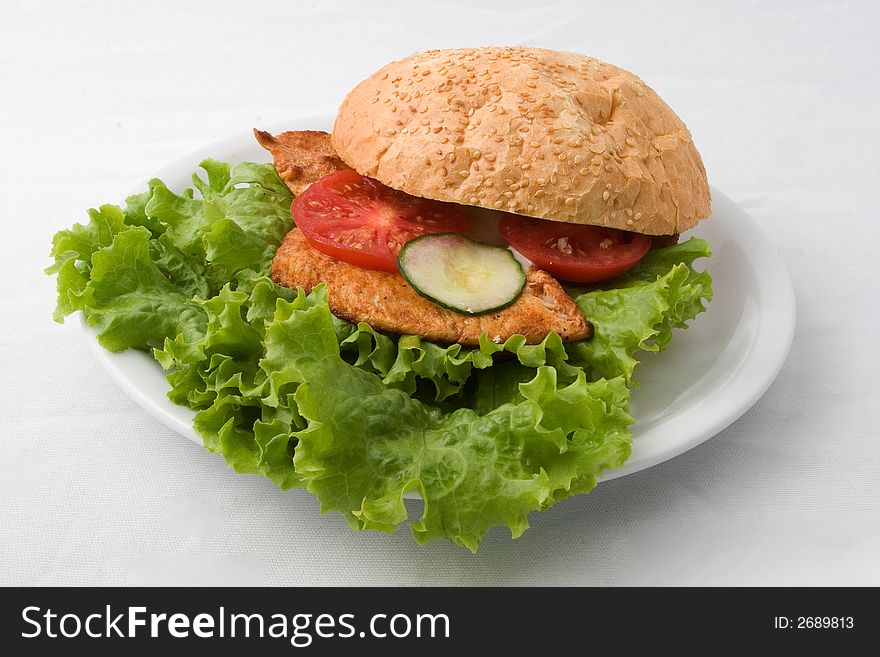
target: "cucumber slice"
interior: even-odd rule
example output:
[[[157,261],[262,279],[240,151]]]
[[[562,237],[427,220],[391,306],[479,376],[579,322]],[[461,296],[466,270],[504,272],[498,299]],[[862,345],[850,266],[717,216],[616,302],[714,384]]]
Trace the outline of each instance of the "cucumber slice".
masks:
[[[406,243],[398,254],[398,266],[401,273],[415,291],[439,305],[463,314],[477,315],[499,310],[511,305],[519,296],[526,282],[526,276],[521,264],[508,249],[484,244],[457,233],[439,233],[422,235]]]

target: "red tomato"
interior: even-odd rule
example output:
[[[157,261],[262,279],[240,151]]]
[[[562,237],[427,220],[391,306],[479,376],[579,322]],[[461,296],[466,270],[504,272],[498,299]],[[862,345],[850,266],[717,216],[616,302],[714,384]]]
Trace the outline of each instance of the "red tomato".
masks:
[[[349,169],[328,175],[315,182],[294,199],[291,209],[296,225],[315,249],[334,258],[365,268],[396,272],[398,252],[405,243],[420,235],[428,233],[465,232],[467,218],[459,205],[414,197],[388,187],[377,181]]]
[[[652,241],[650,237],[642,234],[602,227],[555,222],[507,214],[499,222],[499,230],[509,244],[539,267],[563,280],[580,283],[592,283],[615,277],[627,271],[639,261],[650,249]]]

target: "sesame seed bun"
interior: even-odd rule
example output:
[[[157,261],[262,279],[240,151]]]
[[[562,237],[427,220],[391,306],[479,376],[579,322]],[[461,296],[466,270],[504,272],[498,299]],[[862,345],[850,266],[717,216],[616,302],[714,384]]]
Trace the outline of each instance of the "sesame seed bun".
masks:
[[[342,160],[361,173],[415,196],[507,211],[548,220],[605,226],[654,235],[669,235],[687,230],[710,214],[710,195],[704,166],[685,125],[660,97],[635,75],[599,60],[574,53],[522,47],[493,47],[426,51],[389,64],[355,87],[342,102],[333,130],[332,143]]]

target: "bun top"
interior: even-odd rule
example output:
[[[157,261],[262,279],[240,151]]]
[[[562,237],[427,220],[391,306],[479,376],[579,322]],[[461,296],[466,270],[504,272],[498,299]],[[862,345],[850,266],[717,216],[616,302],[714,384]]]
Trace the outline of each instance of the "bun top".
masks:
[[[710,194],[704,166],[684,123],[645,83],[629,72],[596,59],[574,53],[522,47],[491,47],[426,51],[389,64],[355,87],[342,102],[332,133],[333,147],[344,161],[359,172],[415,196],[501,210],[548,220],[605,226],[655,235],[680,233],[710,214]]]

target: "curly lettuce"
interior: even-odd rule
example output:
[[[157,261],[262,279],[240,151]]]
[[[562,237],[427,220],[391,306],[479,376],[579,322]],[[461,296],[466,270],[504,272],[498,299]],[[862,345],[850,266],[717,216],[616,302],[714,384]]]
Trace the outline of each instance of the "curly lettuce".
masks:
[[[707,243],[697,239],[650,252],[632,271],[600,288],[568,290],[596,330],[593,339],[566,345],[554,332],[538,345],[527,345],[522,335],[497,344],[484,337],[479,346],[439,345],[414,336],[393,336],[337,318],[330,311],[323,285],[308,293],[278,286],[267,276],[272,257],[292,223],[289,209],[292,196],[271,164],[243,163],[233,170],[226,164],[207,159],[193,178],[194,188],[176,194],[159,180],[150,180],[148,192],[130,197],[124,207],[106,205],[89,212],[89,222],[58,233],[53,240],[51,273],[58,277],[57,321],[79,309],[107,350],[149,350],[167,373],[170,400],[196,410],[194,425],[208,450],[222,455],[235,470],[265,476],[281,488],[304,487],[318,498],[322,511],[338,511],[352,528],[394,531],[408,519],[403,495],[412,491],[423,499],[422,515],[409,526],[418,543],[444,538],[473,551],[490,528],[505,525],[515,538],[528,527],[528,514],[592,489],[602,472],[622,466],[631,452],[629,400],[638,353],[663,350],[673,333],[704,310],[712,292],[710,275],[694,268],[695,260],[709,256]]]

